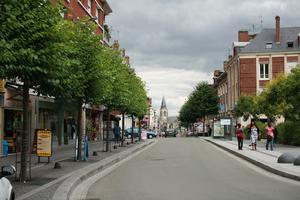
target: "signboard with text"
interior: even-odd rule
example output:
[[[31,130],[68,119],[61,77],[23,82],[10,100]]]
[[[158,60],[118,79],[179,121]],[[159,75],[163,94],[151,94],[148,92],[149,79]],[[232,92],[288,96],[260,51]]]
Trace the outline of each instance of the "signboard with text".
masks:
[[[221,126],[221,122],[219,121],[214,121],[213,126],[213,137],[224,137],[224,128],[225,127]]]
[[[42,157],[51,157],[52,155],[52,134],[51,130],[37,130],[37,156]]]
[[[222,118],[224,119],[222,119],[221,117],[220,122],[222,126],[227,125],[231,125],[231,119]]]

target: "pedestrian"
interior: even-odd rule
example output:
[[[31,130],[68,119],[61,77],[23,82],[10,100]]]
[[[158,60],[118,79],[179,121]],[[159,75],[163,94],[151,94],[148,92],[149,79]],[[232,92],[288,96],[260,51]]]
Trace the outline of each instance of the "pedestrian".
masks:
[[[120,134],[121,129],[120,128],[118,122],[115,127],[113,129],[114,136],[115,142],[115,144],[119,144]]]
[[[243,142],[244,136],[243,129],[241,128],[241,124],[239,123],[238,122],[236,131],[236,135],[238,142],[238,150],[242,150],[243,146]]]
[[[209,138],[211,136],[212,130],[209,124],[207,125],[208,133]]]
[[[249,127],[250,135],[250,142],[252,147],[253,148],[251,149],[256,151],[257,149],[257,142],[259,134],[259,130],[257,126],[256,125],[255,121],[251,121],[250,128]]]
[[[273,150],[274,134],[274,129],[271,123],[272,122],[268,122],[268,124],[265,129],[266,133],[267,140],[266,145],[266,150],[268,150],[270,145],[270,149],[272,152]]]

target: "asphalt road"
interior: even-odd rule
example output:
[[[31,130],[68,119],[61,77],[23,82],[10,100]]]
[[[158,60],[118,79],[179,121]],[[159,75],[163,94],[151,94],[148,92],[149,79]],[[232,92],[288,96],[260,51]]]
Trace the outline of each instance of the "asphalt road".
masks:
[[[210,144],[203,141],[198,138],[162,138],[158,143],[122,165],[105,177],[98,181],[89,188],[87,199],[114,200],[195,200],[199,199],[204,200],[290,200],[300,200],[300,184],[295,182],[280,178],[265,171],[259,169],[244,161],[242,161]]]

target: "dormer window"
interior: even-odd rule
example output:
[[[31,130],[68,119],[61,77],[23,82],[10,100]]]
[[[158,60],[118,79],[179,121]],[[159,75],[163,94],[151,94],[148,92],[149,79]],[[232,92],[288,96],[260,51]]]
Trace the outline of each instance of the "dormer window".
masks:
[[[267,44],[266,42],[266,49],[272,49],[272,42],[268,42]]]
[[[288,42],[287,43],[287,47],[289,48],[293,48],[293,43],[294,42],[290,41]]]

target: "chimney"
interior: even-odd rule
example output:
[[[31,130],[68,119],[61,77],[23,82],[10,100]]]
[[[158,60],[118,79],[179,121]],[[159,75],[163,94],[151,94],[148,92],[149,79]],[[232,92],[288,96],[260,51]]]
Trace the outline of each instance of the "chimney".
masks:
[[[228,67],[228,61],[225,60],[223,63],[224,72],[226,72]]]
[[[298,33],[298,46],[300,49],[300,33]]]
[[[281,17],[277,16],[275,18],[276,23],[275,32],[275,40],[276,44],[279,44],[280,42],[280,18]]]
[[[220,76],[220,72],[221,74],[220,70],[214,70],[214,77],[216,77]]]
[[[244,30],[240,30],[238,33],[238,42],[248,42],[249,40],[249,36],[248,31]]]

